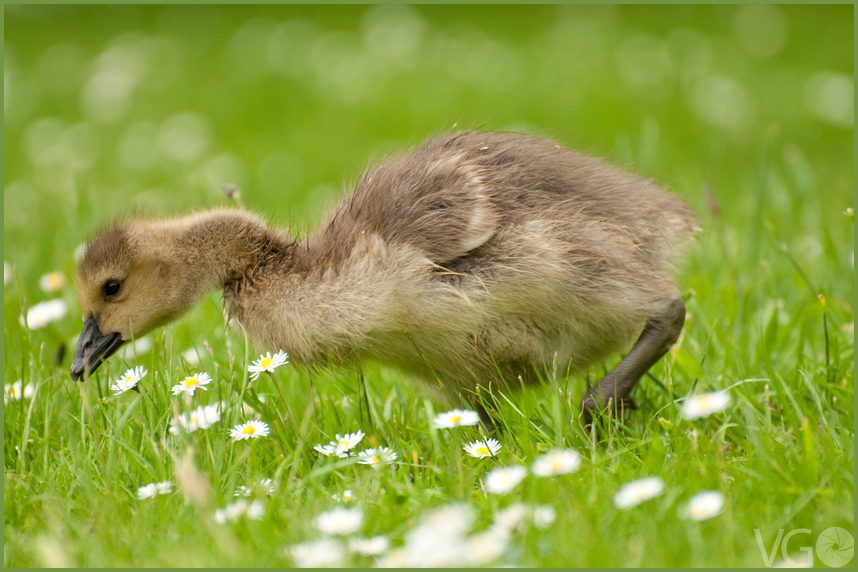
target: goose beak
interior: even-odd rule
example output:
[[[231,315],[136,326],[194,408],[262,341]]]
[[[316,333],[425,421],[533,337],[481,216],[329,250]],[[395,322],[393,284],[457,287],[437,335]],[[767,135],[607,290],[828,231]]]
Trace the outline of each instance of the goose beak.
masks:
[[[85,379],[101,365],[103,361],[113,354],[123,343],[120,334],[116,332],[106,335],[102,334],[95,319],[91,317],[86,321],[80,336],[70,371],[71,377],[75,380]]]

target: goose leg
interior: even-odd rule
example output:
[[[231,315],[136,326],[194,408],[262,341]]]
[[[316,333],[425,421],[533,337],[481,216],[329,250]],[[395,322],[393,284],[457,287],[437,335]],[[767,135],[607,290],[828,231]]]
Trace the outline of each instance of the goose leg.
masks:
[[[636,343],[625,357],[602,379],[598,385],[590,389],[583,398],[582,407],[586,423],[591,423],[595,411],[600,411],[609,405],[609,399],[618,413],[622,414],[636,408],[630,394],[638,380],[667,352],[677,339],[685,322],[685,306],[681,298],[676,297],[667,304],[663,312],[649,319]]]

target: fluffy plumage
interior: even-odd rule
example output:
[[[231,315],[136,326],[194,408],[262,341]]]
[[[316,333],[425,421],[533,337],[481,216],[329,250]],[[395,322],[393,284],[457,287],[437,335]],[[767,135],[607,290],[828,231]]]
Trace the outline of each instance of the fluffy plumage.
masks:
[[[294,362],[354,364],[368,357],[401,369],[433,390],[443,386],[453,402],[467,401],[477,385],[494,389],[534,381],[534,367],[554,361],[579,370],[626,346],[644,328],[640,341],[585,404],[592,409],[608,389],[612,398],[632,406],[627,395],[636,381],[668,348],[680,331],[685,314],[676,284],[666,276],[692,237],[694,214],[682,201],[651,182],[549,142],[517,134],[468,132],[435,138],[403,158],[390,158],[363,176],[315,234],[300,242],[245,210],[221,209],[163,221],[134,218],[103,232],[88,248],[78,268],[76,284],[85,320],[93,319],[100,335],[129,340],[132,326],[136,337],[183,314],[210,288],[222,287],[228,311],[244,325],[258,346],[287,350]],[[79,345],[72,376],[97,367],[92,353]],[[122,285],[115,297],[104,294],[111,280]]]

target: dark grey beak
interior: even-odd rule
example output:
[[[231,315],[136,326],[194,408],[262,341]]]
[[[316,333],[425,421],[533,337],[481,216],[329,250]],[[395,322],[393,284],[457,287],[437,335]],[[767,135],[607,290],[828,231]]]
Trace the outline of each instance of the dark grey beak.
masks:
[[[91,317],[86,321],[80,336],[73,360],[70,373],[74,381],[88,378],[97,368],[123,344],[120,334],[116,332],[106,335],[102,334],[95,319]]]

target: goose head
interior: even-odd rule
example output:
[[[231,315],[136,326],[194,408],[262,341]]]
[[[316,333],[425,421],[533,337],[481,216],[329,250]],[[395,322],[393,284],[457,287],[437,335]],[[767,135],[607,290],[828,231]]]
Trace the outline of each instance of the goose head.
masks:
[[[187,275],[164,247],[163,235],[149,224],[136,221],[115,227],[104,232],[93,242],[89,244],[78,266],[74,280],[84,321],[71,369],[71,377],[77,380],[87,377],[123,344],[134,337],[139,337],[176,318],[191,306],[195,298],[187,296]]]

